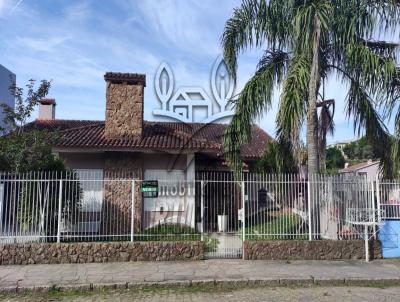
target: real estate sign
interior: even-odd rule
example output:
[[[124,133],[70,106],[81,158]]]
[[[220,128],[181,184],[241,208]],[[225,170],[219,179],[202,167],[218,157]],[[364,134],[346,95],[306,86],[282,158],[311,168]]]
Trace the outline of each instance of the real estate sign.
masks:
[[[158,182],[157,180],[147,180],[142,182],[141,189],[142,196],[148,198],[157,198],[158,196],[159,189]]]

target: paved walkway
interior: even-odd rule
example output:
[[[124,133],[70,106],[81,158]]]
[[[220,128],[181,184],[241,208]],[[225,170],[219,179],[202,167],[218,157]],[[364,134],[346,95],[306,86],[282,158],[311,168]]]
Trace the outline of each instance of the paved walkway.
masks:
[[[400,260],[378,260],[367,263],[360,261],[294,261],[290,262],[274,261],[215,260],[205,260],[207,261],[179,262],[146,262],[74,264],[42,265],[12,266],[0,266],[0,291],[14,291],[22,289],[38,289],[49,288],[53,286],[64,288],[129,287],[178,284],[185,285],[192,283],[210,283],[227,282],[236,283],[258,282],[272,285],[287,284],[294,284],[303,285],[316,283],[321,284],[338,285],[346,283],[356,285],[360,283],[383,283],[400,285]]]

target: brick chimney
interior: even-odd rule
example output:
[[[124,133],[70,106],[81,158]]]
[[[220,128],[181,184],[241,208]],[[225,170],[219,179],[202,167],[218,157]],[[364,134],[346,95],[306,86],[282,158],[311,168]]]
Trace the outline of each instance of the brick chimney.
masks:
[[[145,74],[122,73],[108,72],[104,76],[106,83],[106,106],[105,129],[105,136],[109,139],[128,139],[141,137],[143,125],[144,94],[145,80]]]
[[[38,119],[41,120],[54,120],[55,118],[55,111],[56,103],[55,99],[43,99],[39,101],[39,114]]]

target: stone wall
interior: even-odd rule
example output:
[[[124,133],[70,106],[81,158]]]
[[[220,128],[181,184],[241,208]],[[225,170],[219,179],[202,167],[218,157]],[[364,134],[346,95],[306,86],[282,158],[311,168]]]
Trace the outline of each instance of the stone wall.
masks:
[[[300,240],[274,241],[276,240],[264,241],[249,240],[244,242],[244,259],[251,260],[328,260],[351,259],[365,259],[364,242],[363,240],[345,240],[341,241],[325,240],[316,240],[312,241]],[[378,259],[382,258],[380,241],[370,241],[370,253],[371,259]]]
[[[47,264],[70,263],[115,262],[140,261],[150,261],[199,260],[203,259],[204,247],[203,243],[199,241],[163,242],[118,242],[96,243],[43,243],[21,244],[10,244],[0,245],[0,265],[29,264]]]

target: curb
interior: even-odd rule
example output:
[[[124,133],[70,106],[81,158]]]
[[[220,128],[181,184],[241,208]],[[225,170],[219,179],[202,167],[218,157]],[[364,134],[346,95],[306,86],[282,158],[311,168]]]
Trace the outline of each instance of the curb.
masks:
[[[85,292],[118,289],[130,289],[137,290],[154,288],[155,289],[186,288],[194,286],[207,288],[211,287],[233,289],[235,288],[265,286],[270,287],[304,287],[321,286],[325,287],[336,286],[385,287],[400,286],[400,278],[377,279],[371,278],[361,278],[351,277],[343,279],[327,278],[317,278],[311,277],[309,278],[292,278],[274,279],[270,278],[250,279],[215,279],[193,280],[177,280],[157,282],[140,282],[132,283],[128,282],[110,283],[57,285],[31,286],[13,286],[0,288],[0,293],[14,293],[37,292],[45,292],[55,290],[62,292],[73,291],[80,291]]]

